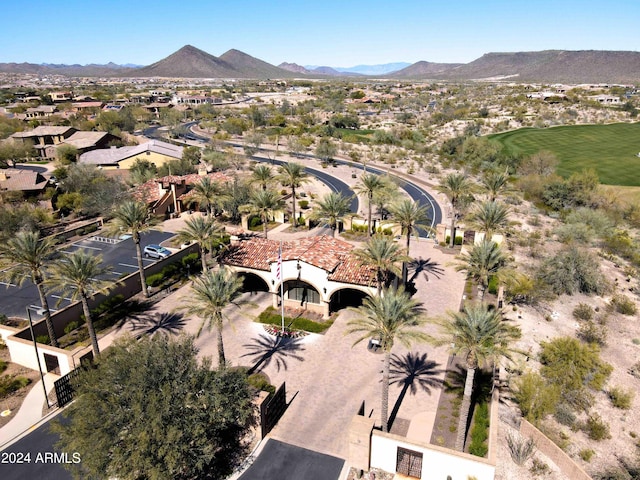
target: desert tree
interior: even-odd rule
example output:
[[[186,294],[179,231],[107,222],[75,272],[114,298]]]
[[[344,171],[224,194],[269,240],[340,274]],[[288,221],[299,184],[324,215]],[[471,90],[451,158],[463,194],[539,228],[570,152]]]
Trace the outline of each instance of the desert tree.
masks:
[[[294,229],[297,228],[296,207],[296,189],[304,184],[309,182],[310,180],[308,173],[306,173],[304,166],[298,163],[290,162],[280,166],[278,170],[278,180],[283,186],[291,188],[292,196],[292,217]]]
[[[473,190],[473,184],[465,174],[459,173],[450,173],[443,179],[437,189],[446,195],[451,203],[452,210],[451,213],[451,232],[449,246],[453,248],[455,241],[455,234],[456,222],[462,208],[468,204],[472,197],[471,194]]]

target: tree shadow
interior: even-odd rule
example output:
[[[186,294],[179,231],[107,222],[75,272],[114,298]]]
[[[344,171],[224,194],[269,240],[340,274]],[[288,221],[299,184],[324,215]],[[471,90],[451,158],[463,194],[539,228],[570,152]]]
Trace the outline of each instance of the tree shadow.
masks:
[[[278,372],[281,369],[288,370],[287,359],[293,359],[301,362],[305,359],[297,353],[304,351],[300,338],[288,338],[277,336],[273,337],[266,335],[261,335],[243,346],[250,351],[240,357],[252,357],[250,361],[256,362],[247,372],[249,374],[259,371],[274,363]]]
[[[408,281],[409,282],[414,282],[417,277],[420,273],[424,274],[426,280],[429,281],[429,274],[439,280],[444,273],[444,269],[440,267],[439,263],[431,260],[430,258],[426,260],[420,257],[409,262],[408,267],[409,272],[414,271]]]
[[[164,312],[157,315],[137,316],[132,318],[130,323],[132,331],[137,339],[145,335],[151,335],[157,332],[176,335],[185,327],[186,323],[182,314],[176,313],[170,313]]]
[[[438,388],[443,385],[443,381],[439,376],[443,371],[437,368],[441,365],[431,360],[427,360],[427,353],[421,354],[409,353],[403,356],[393,355],[391,359],[390,370],[390,385],[397,384],[402,384],[402,389],[400,394],[389,417],[388,423],[390,429],[397,415],[403,400],[407,392],[414,396],[420,390],[430,395],[433,388]]]

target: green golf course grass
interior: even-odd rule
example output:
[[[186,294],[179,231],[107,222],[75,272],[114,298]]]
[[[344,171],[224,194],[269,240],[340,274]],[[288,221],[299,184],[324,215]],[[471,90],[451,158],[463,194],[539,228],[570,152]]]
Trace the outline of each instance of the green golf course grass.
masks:
[[[619,123],[607,125],[583,125],[554,127],[544,129],[528,128],[487,136],[490,140],[500,142],[510,153],[530,155],[542,150],[548,150],[555,154],[559,161],[557,173],[566,178],[573,173],[590,167],[597,171],[601,183],[609,185],[640,186],[640,157],[637,156],[640,151],[640,123]]]

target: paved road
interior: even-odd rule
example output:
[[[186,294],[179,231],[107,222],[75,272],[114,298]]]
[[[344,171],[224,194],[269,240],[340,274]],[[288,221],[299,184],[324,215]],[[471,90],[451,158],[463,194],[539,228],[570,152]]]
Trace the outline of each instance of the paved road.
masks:
[[[115,280],[123,274],[129,274],[138,270],[134,241],[130,238],[115,244],[110,244],[87,239],[76,242],[63,250],[63,253],[69,253],[81,249],[94,255],[102,254],[104,264],[113,267],[112,276]],[[9,317],[25,317],[25,308],[31,307],[33,320],[41,319],[42,315],[38,312],[41,306],[36,288],[28,279],[21,287],[13,284],[0,283],[0,311]],[[143,235],[141,244],[159,243],[166,240],[175,234],[163,232],[153,230]],[[66,307],[70,302],[68,298],[61,298],[56,293],[46,296],[52,311]],[[156,260],[144,258],[143,261],[145,265],[152,263]]]

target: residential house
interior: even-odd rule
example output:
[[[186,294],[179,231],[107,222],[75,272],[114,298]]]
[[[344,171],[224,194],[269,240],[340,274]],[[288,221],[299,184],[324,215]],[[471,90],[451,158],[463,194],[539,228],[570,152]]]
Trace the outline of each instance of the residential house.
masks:
[[[26,143],[31,142],[41,158],[46,159],[54,159],[56,156],[56,150],[59,146],[64,144],[71,145],[77,148],[80,154],[98,148],[105,148],[112,142],[120,138],[106,132],[81,132],[72,127],[46,126],[40,126],[30,131],[20,132],[14,133],[10,138]]]
[[[6,191],[13,192],[21,192],[28,196],[33,196],[43,192],[48,184],[48,179],[43,176],[40,172],[23,169],[10,168],[6,169],[0,169],[0,192]]]
[[[135,163],[136,159],[143,159],[148,161],[159,167],[169,161],[182,159],[183,147],[157,140],[152,140],[139,145],[95,150],[80,155],[78,163],[95,165],[102,168],[109,169],[129,169]]]
[[[53,102],[64,102],[73,100],[73,96],[72,92],[68,91],[62,91],[58,92],[52,92],[48,94],[51,98]]]

